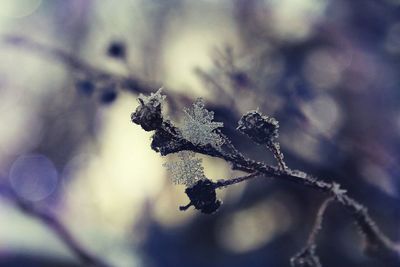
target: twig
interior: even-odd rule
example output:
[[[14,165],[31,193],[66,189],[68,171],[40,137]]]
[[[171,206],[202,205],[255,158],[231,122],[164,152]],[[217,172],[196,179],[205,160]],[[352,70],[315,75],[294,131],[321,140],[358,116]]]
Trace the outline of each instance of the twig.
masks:
[[[366,254],[369,255],[394,266],[400,266],[400,248],[384,235],[369,215],[366,208],[348,195],[346,190],[342,189],[339,184],[314,177],[304,172],[280,167],[270,166],[264,163],[255,161],[247,158],[243,155],[229,143],[230,153],[226,152],[221,149],[217,149],[210,144],[202,145],[194,144],[179,134],[179,129],[172,124],[169,120],[165,120],[154,128],[155,132],[152,140],[151,148],[163,156],[181,151],[191,151],[202,154],[223,159],[231,164],[232,169],[247,172],[249,175],[237,178],[227,182],[215,183],[214,188],[230,185],[245,181],[257,175],[274,178],[281,181],[292,183],[321,192],[331,198],[337,203],[341,204],[351,215],[356,223],[364,239],[364,246]],[[195,188],[198,190],[201,201],[196,202],[197,207],[201,208],[208,195],[210,198],[210,203],[215,203],[215,193],[211,192],[210,187],[201,187],[199,186]],[[139,118],[149,118],[149,116],[142,116],[147,112],[159,112],[162,110],[156,110],[150,106],[138,106],[138,109],[131,115],[139,119],[132,121],[138,124],[149,123],[146,119],[142,123]],[[304,255],[309,257],[312,260],[308,266],[321,266],[316,257],[312,257],[316,246],[312,245],[307,250],[303,251]],[[310,235],[312,241],[320,226],[322,219],[322,215],[317,220],[315,234]],[[326,203],[320,212],[323,213],[329,203]],[[189,188],[185,191],[196,191]]]
[[[5,44],[11,45],[35,52],[47,57],[56,59],[75,71],[79,73],[95,79],[106,81],[111,81],[116,84],[118,88],[122,88],[135,93],[150,93],[155,87],[159,86],[154,83],[141,81],[140,79],[131,74],[127,77],[122,76],[110,73],[106,71],[91,65],[69,53],[65,52],[64,50],[48,46],[21,36],[13,35],[4,35],[1,40]]]
[[[315,222],[313,227],[310,233],[306,244],[304,248],[298,253],[290,259],[292,267],[304,266],[313,267],[320,267],[322,266],[320,262],[319,258],[316,253],[317,244],[316,243],[316,238],[322,227],[323,218],[327,208],[333,200],[332,197],[325,200],[321,205],[316,216]]]
[[[222,188],[235,184],[240,183],[247,180],[260,176],[260,173],[256,172],[248,175],[238,177],[226,180],[220,180],[215,183],[215,188]]]
[[[52,230],[54,234],[58,237],[60,241],[64,243],[67,248],[86,266],[99,267],[113,267],[105,261],[99,257],[92,254],[89,250],[79,243],[76,239],[61,221],[57,217],[54,213],[44,209],[36,206],[32,203],[25,200],[9,190],[3,190],[3,194],[5,193],[6,198],[13,204],[21,211],[25,214],[30,216],[36,219]]]
[[[283,153],[281,152],[279,143],[275,142],[270,143],[272,144],[267,145],[267,148],[272,152],[274,157],[278,163],[278,165],[281,170],[285,170],[287,167],[286,162],[285,164]]]
[[[328,198],[322,203],[317,213],[315,222],[313,227],[308,238],[306,246],[310,246],[316,243],[316,238],[318,234],[322,228],[322,224],[324,216],[325,213],[329,205],[334,199],[332,198]]]

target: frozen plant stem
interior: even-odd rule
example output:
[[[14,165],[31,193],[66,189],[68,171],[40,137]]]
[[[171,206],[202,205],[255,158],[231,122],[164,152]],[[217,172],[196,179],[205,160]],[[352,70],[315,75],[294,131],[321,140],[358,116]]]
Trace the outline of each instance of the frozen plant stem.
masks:
[[[315,222],[313,227],[310,233],[309,237],[307,241],[307,246],[310,246],[316,243],[316,238],[319,232],[322,228],[323,218],[324,220],[324,215],[329,205],[334,199],[332,197],[325,200],[320,207],[317,213]]]
[[[320,267],[322,266],[316,252],[317,245],[316,240],[318,234],[322,228],[322,224],[325,212],[329,205],[334,199],[331,197],[324,201],[320,207],[316,216],[315,222],[313,227],[311,231],[306,244],[304,248],[293,257],[291,259],[291,267],[303,267],[305,266],[310,267]]]
[[[281,170],[285,170],[287,167],[285,161],[284,163],[284,158],[283,154],[280,149],[280,145],[278,143],[274,142],[270,143],[272,144],[267,145],[267,147],[273,154],[273,155],[277,162],[279,167]]]
[[[215,197],[215,189],[225,187],[251,179],[258,175],[275,179],[285,182],[294,183],[302,187],[314,190],[326,195],[330,199],[323,204],[317,216],[316,223],[309,239],[308,246],[297,255],[300,260],[291,265],[296,266],[320,267],[321,265],[315,253],[315,237],[321,226],[323,213],[330,202],[339,203],[352,217],[364,240],[364,250],[367,255],[378,259],[388,266],[400,266],[400,248],[384,235],[370,216],[366,208],[348,195],[346,190],[342,189],[339,184],[314,177],[301,171],[291,170],[282,160],[283,156],[276,146],[272,153],[278,155],[278,166],[272,166],[247,158],[236,149],[230,141],[224,140],[225,147],[216,147],[212,144],[194,143],[187,139],[181,134],[181,130],[170,121],[163,118],[160,108],[156,109],[148,105],[144,105],[143,100],[131,117],[133,122],[142,126],[152,123],[139,118],[153,117],[162,118],[162,123],[157,123],[154,132],[151,145],[152,149],[164,156],[182,151],[190,151],[222,159],[230,163],[233,170],[238,170],[248,173],[248,175],[230,180],[219,181],[215,183],[207,179],[199,182],[192,187],[187,188],[186,192],[191,200],[190,204],[181,208],[184,210],[193,204],[197,210],[198,209],[205,213],[211,213],[216,211],[220,204]],[[275,142],[279,145],[276,140],[278,136],[278,122],[272,118],[261,114],[257,111],[252,111],[243,115],[237,129],[245,134],[257,144],[268,145]],[[146,112],[159,112],[155,115],[142,115]],[[203,204],[207,204],[206,211]],[[218,128],[215,133],[219,132]]]
[[[254,173],[243,176],[238,177],[226,180],[220,180],[215,183],[215,188],[222,188],[235,184],[240,183],[253,178],[260,176],[260,173],[256,172]]]

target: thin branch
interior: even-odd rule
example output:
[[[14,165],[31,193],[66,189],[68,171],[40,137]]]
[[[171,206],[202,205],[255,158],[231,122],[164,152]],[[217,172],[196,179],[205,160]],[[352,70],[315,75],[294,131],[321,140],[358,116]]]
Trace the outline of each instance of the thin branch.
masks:
[[[218,180],[215,184],[215,188],[222,188],[235,184],[243,182],[256,177],[261,175],[259,174],[261,173],[256,172],[255,173],[230,179],[226,180]]]
[[[322,225],[325,213],[327,209],[330,204],[334,199],[331,197],[330,197],[323,202],[319,208],[319,209],[316,216],[316,221],[315,219],[314,225],[311,231],[307,241],[307,245],[305,246],[311,246],[315,244],[316,244],[316,238],[318,234],[322,228]]]
[[[86,266],[99,267],[113,267],[109,264],[104,260],[97,256],[93,254],[85,247],[77,241],[77,240],[62,222],[58,219],[56,215],[47,210],[40,208],[36,206],[32,203],[25,200],[9,190],[5,189],[2,193],[6,196],[7,200],[8,200],[13,204],[21,211],[25,214],[41,222],[51,230],[59,239],[76,257],[81,262]]]
[[[231,164],[232,169],[247,172],[250,176],[245,176],[224,185],[230,185],[245,181],[254,176],[255,174],[273,178],[282,181],[292,183],[321,192],[332,198],[337,203],[341,204],[351,215],[358,226],[365,242],[364,246],[366,254],[379,259],[394,266],[400,266],[400,248],[384,235],[369,215],[366,208],[348,195],[346,190],[342,189],[338,183],[332,182],[328,182],[324,179],[314,177],[302,171],[292,170],[288,168],[284,169],[280,167],[271,166],[264,163],[255,161],[247,158],[229,144],[230,150],[234,150],[232,154],[215,148],[209,144],[205,145],[196,145],[179,135],[179,129],[174,126],[170,121],[166,120],[156,127],[152,143],[152,149],[164,156],[173,153],[186,150],[206,155],[223,159]],[[148,106],[147,109],[143,106],[138,108],[135,114],[142,112],[158,112]],[[316,247],[312,246],[308,250],[304,251],[304,255],[312,256]],[[310,266],[320,266],[319,261],[313,261]],[[134,122],[138,124],[142,124],[139,120]]]
[[[267,147],[272,153],[274,157],[278,163],[278,165],[281,170],[285,170],[287,167],[286,162],[285,164],[283,153],[282,153],[280,148],[280,144],[276,142],[272,142],[269,146],[268,144]]]
[[[322,228],[322,224],[324,215],[328,206],[334,200],[331,196],[323,202],[318,211],[314,225],[310,233],[306,244],[304,248],[299,251],[296,255],[292,257],[290,261],[292,267],[305,267],[303,266],[312,267],[322,267],[320,260],[316,252],[317,245],[316,240],[318,234]]]

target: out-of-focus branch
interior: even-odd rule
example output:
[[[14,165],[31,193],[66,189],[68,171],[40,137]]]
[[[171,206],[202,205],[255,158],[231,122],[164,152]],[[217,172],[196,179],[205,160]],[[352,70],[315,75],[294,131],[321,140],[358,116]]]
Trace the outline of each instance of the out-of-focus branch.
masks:
[[[111,265],[101,258],[91,253],[88,248],[84,247],[73,235],[55,214],[43,208],[38,207],[32,203],[23,199],[11,191],[6,188],[6,189],[1,190],[2,195],[11,203],[21,211],[25,214],[39,221],[54,233],[59,239],[76,257],[84,266],[101,267],[113,267]]]
[[[64,50],[45,45],[25,37],[13,35],[6,35],[1,38],[3,43],[38,53],[46,57],[53,58],[60,62],[61,62],[76,72],[82,73],[93,79],[108,80],[112,80],[120,88],[137,93],[150,93],[155,88],[159,87],[158,84],[147,81],[145,82],[131,74],[127,77],[115,74],[113,74],[99,68],[93,66],[73,55],[64,51]]]
[[[36,53],[50,59],[53,59],[63,64],[81,76],[83,76],[92,81],[101,81],[108,84],[113,84],[117,90],[124,90],[134,94],[149,94],[156,88],[162,87],[160,83],[154,81],[142,80],[130,71],[129,75],[125,76],[113,73],[91,65],[72,53],[68,53],[62,49],[40,43],[27,37],[16,35],[3,35],[1,38],[1,43]],[[167,92],[166,95],[173,101],[170,103],[172,107],[176,106],[179,101],[186,103],[190,102],[193,99],[185,94],[177,92]]]

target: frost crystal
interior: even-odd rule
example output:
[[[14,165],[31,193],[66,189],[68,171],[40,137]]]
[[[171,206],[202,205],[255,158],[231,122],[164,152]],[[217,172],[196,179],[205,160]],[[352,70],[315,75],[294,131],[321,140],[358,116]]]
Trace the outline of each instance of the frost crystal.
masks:
[[[163,89],[161,86],[155,93],[152,93],[148,96],[142,95],[144,94],[139,94],[139,96],[138,98],[143,102],[143,106],[144,105],[152,104],[154,106],[156,106],[163,102],[163,101],[166,97],[166,96],[161,94]]]
[[[214,148],[219,149],[224,142],[220,135],[214,132],[217,128],[223,127],[223,122],[213,122],[214,117],[214,113],[204,108],[204,103],[202,99],[197,99],[193,104],[192,108],[184,108],[184,118],[182,128],[181,126],[182,135],[185,139],[196,145],[204,145],[211,144]]]
[[[347,192],[347,190],[341,188],[340,185],[340,184],[334,182],[332,185],[332,192],[338,200],[343,201],[343,197]]]
[[[182,184],[187,187],[191,187],[201,180],[205,180],[206,178],[204,174],[204,169],[202,165],[202,160],[195,157],[195,153],[190,151],[182,151],[178,153],[179,161],[165,163],[163,166],[167,168],[168,172],[170,172],[172,176],[174,184]]]

